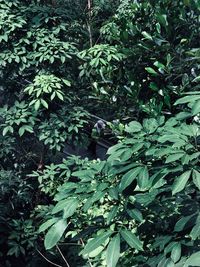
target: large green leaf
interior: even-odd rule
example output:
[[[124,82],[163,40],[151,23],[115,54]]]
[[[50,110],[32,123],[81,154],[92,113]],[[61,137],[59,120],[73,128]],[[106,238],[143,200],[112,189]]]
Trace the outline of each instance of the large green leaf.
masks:
[[[136,237],[137,236],[130,231],[128,230],[121,230],[120,234],[129,245],[131,247],[136,249],[140,251],[143,251],[143,243]]]
[[[87,243],[85,247],[81,252],[82,255],[84,255],[88,254],[97,248],[106,241],[106,240],[113,232],[110,230],[101,234],[95,238],[91,240]]]
[[[197,253],[193,253],[186,261],[183,267],[192,267],[192,266],[196,267],[200,266],[200,252],[195,252]]]
[[[116,266],[120,256],[120,235],[118,234],[114,236],[111,240],[107,248],[106,253],[106,259],[107,267],[114,267]]]
[[[189,179],[191,174],[191,170],[189,171],[184,172],[181,176],[180,176],[176,178],[172,186],[172,195],[173,195],[181,191],[185,188],[186,184],[187,183]]]
[[[45,236],[44,244],[46,249],[50,249],[56,245],[61,238],[68,225],[66,220],[65,219],[61,219],[50,228]]]
[[[121,192],[130,185],[137,176],[139,173],[141,169],[141,167],[137,167],[129,171],[125,174],[122,177],[119,187],[119,189]]]

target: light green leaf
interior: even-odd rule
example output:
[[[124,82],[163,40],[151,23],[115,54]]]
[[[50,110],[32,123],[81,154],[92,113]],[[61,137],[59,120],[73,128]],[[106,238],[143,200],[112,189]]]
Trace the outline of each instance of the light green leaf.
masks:
[[[183,190],[185,188],[186,184],[187,183],[189,179],[191,174],[191,170],[189,171],[184,172],[181,176],[180,176],[176,178],[172,186],[172,195],[174,195],[179,192]]]
[[[139,122],[135,121],[130,122],[127,126],[126,124],[125,131],[129,133],[133,133],[140,132],[142,128],[142,126]]]
[[[40,106],[40,100],[37,100],[35,103],[34,108],[35,106],[35,110],[38,110]]]
[[[48,109],[48,103],[43,99],[41,99],[41,102],[43,106],[47,109]]]
[[[186,96],[181,98],[176,101],[174,105],[183,104],[187,103],[194,102],[197,100],[200,100],[200,95],[195,95],[193,96],[189,95],[191,96]]]
[[[149,73],[153,75],[156,75],[157,77],[158,74],[154,69],[150,67],[146,67],[145,70]]]
[[[121,230],[120,234],[121,234],[124,239],[129,245],[129,246],[138,250],[143,251],[143,243],[136,237],[137,236],[130,231],[128,230]]]
[[[38,231],[40,232],[38,233],[45,231],[47,229],[59,220],[59,218],[53,218],[48,220],[40,226]]]
[[[193,266],[197,267],[200,266],[200,252],[195,252],[197,253],[193,253],[186,261],[183,267],[189,267]]]
[[[145,31],[143,31],[141,32],[143,36],[147,39],[152,41],[153,40],[152,36]]]
[[[174,263],[176,263],[178,260],[179,262],[179,260],[181,256],[181,244],[180,243],[176,243],[171,252],[171,258]]]
[[[114,267],[116,266],[120,256],[120,235],[118,234],[114,236],[111,240],[107,248],[106,253],[106,259],[107,267]]]
[[[88,254],[97,248],[106,241],[106,240],[113,232],[109,230],[110,231],[105,232],[101,234],[95,238],[91,240],[86,244],[85,248],[81,251],[81,255],[85,255]]]
[[[51,227],[45,236],[44,244],[46,249],[50,249],[56,245],[61,238],[68,225],[66,221],[67,220],[61,219],[52,226]]]
[[[196,220],[195,225],[192,229],[191,233],[190,231],[190,235],[192,239],[192,240],[196,240],[200,235],[200,214],[199,214]]]

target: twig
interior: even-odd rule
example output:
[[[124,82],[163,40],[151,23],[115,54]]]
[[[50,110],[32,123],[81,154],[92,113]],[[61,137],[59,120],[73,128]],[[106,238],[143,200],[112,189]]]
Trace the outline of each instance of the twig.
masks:
[[[60,265],[59,265],[55,263],[54,263],[47,258],[37,249],[36,249],[39,254],[48,262],[53,265],[59,267],[64,267]]]
[[[90,261],[89,257],[87,258],[88,260],[88,264],[89,262],[90,267],[93,267],[92,263]],[[82,238],[80,238],[81,243],[84,247],[85,245]]]
[[[67,266],[68,267],[70,267],[69,263],[67,261],[64,256],[62,252],[58,246],[57,244],[56,247],[60,254]]]

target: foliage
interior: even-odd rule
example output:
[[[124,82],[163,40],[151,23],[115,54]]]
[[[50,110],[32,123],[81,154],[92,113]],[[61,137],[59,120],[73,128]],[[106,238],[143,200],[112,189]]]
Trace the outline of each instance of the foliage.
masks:
[[[64,254],[70,266],[106,266],[185,267],[199,264],[199,191],[200,187],[199,148],[200,99],[199,90],[200,73],[199,68],[199,17],[200,5],[198,0],[149,0],[98,0],[90,1],[36,0],[0,0],[0,191],[0,229],[1,233],[0,248],[1,265],[6,266],[45,266],[48,262],[41,262],[41,256],[62,265]],[[102,161],[96,158],[90,160],[74,156],[65,156],[65,145],[71,146],[75,150],[94,150],[101,144],[102,138],[115,144],[108,149],[107,159]],[[98,133],[93,119],[101,117],[105,122],[106,128]]]

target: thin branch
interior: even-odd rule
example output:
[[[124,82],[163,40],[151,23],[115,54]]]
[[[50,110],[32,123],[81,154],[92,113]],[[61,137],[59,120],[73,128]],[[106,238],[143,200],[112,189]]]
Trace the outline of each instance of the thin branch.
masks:
[[[60,265],[59,265],[55,263],[54,263],[47,258],[37,249],[36,249],[39,254],[48,262],[53,265],[59,267],[64,267]]]
[[[89,15],[88,24],[87,22],[89,37],[90,43],[90,47],[94,46],[93,45],[92,34],[91,24],[92,10],[91,12],[92,5],[91,0],[88,0],[88,11]]]
[[[64,256],[62,252],[58,246],[57,244],[56,247],[60,254],[67,266],[68,267],[70,267],[69,263],[67,261]]]

